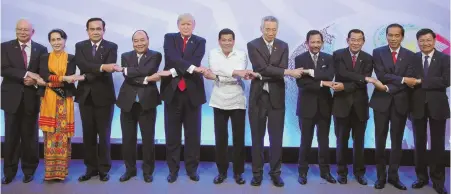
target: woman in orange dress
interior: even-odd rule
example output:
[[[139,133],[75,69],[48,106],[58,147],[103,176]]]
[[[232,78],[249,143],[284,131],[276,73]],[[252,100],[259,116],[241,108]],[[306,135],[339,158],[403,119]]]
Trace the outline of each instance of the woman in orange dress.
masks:
[[[66,33],[60,29],[55,29],[49,32],[48,37],[50,43],[52,47],[53,51],[41,57],[40,68],[40,75],[47,84],[40,89],[41,102],[39,122],[39,126],[44,135],[44,153],[45,175],[44,180],[64,180],[68,174],[69,163],[71,156],[71,138],[74,134],[74,103],[73,96],[75,92],[75,87],[74,82],[85,79],[79,75],[75,75],[76,68],[74,56],[69,54],[64,50],[67,37]]]

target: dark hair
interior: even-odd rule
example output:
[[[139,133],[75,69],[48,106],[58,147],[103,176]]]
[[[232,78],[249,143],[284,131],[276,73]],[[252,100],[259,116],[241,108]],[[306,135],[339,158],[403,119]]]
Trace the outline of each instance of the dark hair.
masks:
[[[346,37],[350,38],[351,37],[351,33],[353,33],[362,34],[364,42],[365,40],[365,36],[363,31],[359,29],[353,29],[348,32],[348,36]]]
[[[422,28],[424,29],[420,29],[416,34],[416,39],[418,40],[420,37],[421,36],[429,34],[431,34],[434,39],[436,38],[436,34],[430,29],[426,28]]]
[[[61,29],[52,29],[48,34],[48,39],[50,43],[51,38],[51,34],[53,33],[57,33],[60,34],[61,38],[65,40],[67,40],[67,34]]]
[[[310,36],[317,35],[319,34],[321,38],[322,43],[323,41],[323,35],[319,32],[321,31],[315,30],[311,30],[307,32],[306,39],[307,43],[309,40]]]
[[[219,33],[218,36],[218,40],[220,40],[222,35],[227,35],[231,34],[234,41],[235,39],[235,35],[233,31],[231,29],[225,28],[226,29],[222,29]]]
[[[133,40],[133,39],[136,33],[139,32],[144,32],[145,36],[146,34],[147,39],[149,39],[147,32],[144,30],[138,30],[134,32],[132,36],[132,42]]]
[[[397,27],[401,29],[401,34],[404,38],[405,30],[401,25],[397,23],[393,23],[393,24],[388,25],[386,29],[386,35],[388,35],[388,31],[390,27],[391,28]]]
[[[100,18],[90,18],[86,23],[86,29],[90,28],[89,27],[89,23],[95,21],[101,21],[103,26],[104,31],[105,29],[105,25],[106,25],[105,21],[104,21]]]

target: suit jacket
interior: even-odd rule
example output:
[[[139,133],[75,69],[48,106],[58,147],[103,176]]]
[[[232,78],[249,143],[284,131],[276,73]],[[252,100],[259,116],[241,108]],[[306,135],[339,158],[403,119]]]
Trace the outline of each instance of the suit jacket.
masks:
[[[333,54],[334,63],[335,69],[335,81],[344,83],[344,91],[334,92],[334,98],[332,113],[335,116],[341,118],[349,116],[351,109],[353,106],[360,120],[363,121],[368,120],[369,116],[368,96],[367,89],[367,84],[365,81],[365,77],[369,77],[372,75],[373,67],[373,61],[371,55],[363,51],[360,51],[357,58],[355,67],[352,66],[352,59],[349,48],[345,48],[337,50]]]
[[[401,84],[403,77],[413,77],[413,68],[410,61],[414,53],[402,47],[400,49],[397,58],[396,64],[393,63],[392,55],[389,46],[383,46],[373,50],[374,69],[377,77],[381,82],[389,88],[389,92],[381,91],[374,89],[370,102],[370,106],[377,112],[388,112],[392,101],[398,113],[404,115],[408,114],[408,102],[409,102],[407,85],[402,83]]]
[[[185,91],[188,95],[192,105],[194,106],[198,106],[206,102],[206,98],[203,75],[195,72],[191,74],[186,70],[192,65],[197,67],[201,66],[201,62],[205,52],[205,48],[206,40],[203,38],[193,34],[188,41],[184,52],[182,52],[183,46],[183,41],[181,33],[167,33],[164,38],[164,47],[165,65],[164,70],[169,70],[173,68],[175,69],[178,75],[177,77],[170,76],[162,78],[161,85],[161,95],[163,100],[167,103],[171,103],[181,77],[185,78],[186,87]]]
[[[21,48],[17,39],[1,43],[1,75],[3,79],[1,86],[1,109],[9,113],[16,113],[23,97],[25,109],[28,113],[36,114],[39,110],[40,100],[36,93],[38,89],[34,86],[25,86],[23,82],[24,81],[24,77],[27,71],[33,72],[39,74],[40,68],[40,57],[44,54],[48,52],[46,47],[31,40],[31,54],[28,67],[26,68],[23,60]]]
[[[121,87],[116,104],[122,111],[129,112],[131,111],[132,107],[136,100],[136,96],[138,96],[139,102],[143,110],[148,110],[157,107],[161,102],[160,95],[157,87],[156,82],[149,82],[146,84],[144,84],[144,80],[146,76],[150,76],[158,71],[162,58],[161,52],[153,51],[148,49],[147,52],[142,55],[138,64],[138,60],[136,51],[132,51],[121,54],[121,63],[122,67],[127,68],[127,75],[124,74],[125,79]]]
[[[39,71],[40,76],[45,80],[43,81],[49,82],[49,76],[52,75],[49,71],[48,63],[50,54],[48,53],[43,55],[42,55],[40,60],[40,73]],[[68,76],[72,75],[76,73],[76,67],[74,55],[68,54],[68,61],[67,65],[66,74],[64,75]],[[70,84],[65,82],[64,81],[64,85],[63,89],[67,97],[74,96],[74,95],[76,91],[75,84],[71,83]],[[45,95],[45,87],[40,87],[38,91],[38,95],[42,97]]]
[[[419,119],[425,116],[425,102],[430,110],[429,115],[434,119],[441,120],[450,118],[450,109],[448,101],[448,97],[446,94],[446,90],[450,85],[450,56],[436,50],[435,50],[428,68],[428,75],[424,74],[422,58],[421,52],[416,53],[413,57],[414,74],[416,78],[422,80],[422,84],[415,86],[411,93],[410,108],[411,106],[411,116],[415,119]]]
[[[262,77],[262,79],[252,79],[249,98],[249,107],[251,109],[257,105],[258,100],[263,92],[263,87],[265,82],[268,82],[269,92],[271,104],[275,108],[285,108],[285,91],[284,72],[288,67],[288,57],[289,51],[288,44],[281,40],[275,38],[273,45],[271,55],[263,38],[259,37],[251,41],[247,44],[248,54],[251,64],[252,62],[253,71],[259,73]]]
[[[78,83],[75,101],[83,105],[89,95],[92,97],[93,103],[99,106],[105,106],[114,104],[115,100],[115,93],[112,73],[104,72],[100,72],[101,64],[116,63],[117,59],[117,45],[114,43],[106,40],[102,40],[98,48],[94,57],[92,55],[92,44],[90,40],[87,40],[76,43],[75,59],[77,65],[80,70],[80,74],[86,75],[86,79]]]
[[[299,89],[296,114],[300,117],[309,118],[313,118],[317,113],[318,110],[321,115],[327,118],[330,118],[331,114],[333,100],[332,99],[332,95],[329,87],[320,87],[321,81],[332,81],[334,76],[334,70],[332,56],[326,53],[320,52],[318,55],[317,64],[316,68],[314,63],[309,51],[299,54],[295,59],[295,68],[314,69],[314,77],[308,75],[304,75],[300,78],[296,80]]]

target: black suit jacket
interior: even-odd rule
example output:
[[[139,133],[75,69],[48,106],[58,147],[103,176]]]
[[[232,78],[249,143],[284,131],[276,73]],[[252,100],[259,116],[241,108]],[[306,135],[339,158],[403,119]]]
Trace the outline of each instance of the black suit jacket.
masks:
[[[349,48],[344,48],[338,50],[333,53],[334,64],[335,68],[335,81],[344,83],[344,90],[339,92],[334,92],[334,98],[332,113],[335,116],[341,118],[349,116],[351,109],[353,106],[360,120],[363,121],[368,120],[369,116],[368,96],[367,89],[367,84],[365,81],[365,77],[370,77],[373,70],[373,61],[371,55],[363,51],[360,51],[356,60],[355,68],[352,67],[352,60]]]
[[[21,48],[17,39],[8,41],[1,44],[1,75],[3,79],[1,86],[1,109],[9,113],[15,113],[20,105],[22,98],[24,98],[24,102],[25,110],[29,113],[37,113],[39,110],[40,100],[37,94],[38,89],[34,86],[25,86],[23,83],[25,75],[27,71],[33,72],[39,74],[40,68],[40,57],[48,52],[46,47],[33,41],[31,43],[31,54],[28,68],[26,68],[23,60]]]
[[[164,47],[165,65],[164,70],[169,70],[173,68],[175,69],[178,75],[177,77],[170,76],[162,78],[161,85],[161,95],[163,100],[167,103],[171,103],[181,77],[185,79],[186,87],[185,91],[189,96],[192,106],[198,106],[206,102],[206,98],[203,75],[195,72],[191,74],[186,70],[192,65],[200,67],[202,59],[205,53],[205,47],[206,41],[204,38],[194,35],[192,35],[188,41],[184,52],[182,52],[183,44],[183,40],[180,33],[167,33],[164,38]]]
[[[98,48],[94,57],[92,55],[92,44],[90,40],[87,40],[76,43],[75,59],[81,74],[86,75],[86,80],[78,82],[77,91],[75,101],[82,105],[90,93],[94,104],[100,106],[104,106],[114,104],[115,100],[115,94],[114,85],[112,77],[112,73],[100,72],[100,66],[103,64],[116,63],[117,59],[117,45],[114,43],[106,40],[102,40]]]
[[[314,63],[309,51],[299,54],[295,59],[295,68],[314,69],[314,77],[305,74],[300,78],[296,80],[299,89],[296,114],[300,117],[309,118],[313,118],[317,113],[318,110],[321,115],[326,118],[330,118],[332,106],[332,95],[329,87],[323,86],[325,87],[320,86],[321,81],[332,81],[334,76],[334,70],[332,56],[326,53],[320,52],[318,55],[317,64],[316,68]]]
[[[263,38],[261,37],[250,41],[247,45],[249,59],[251,61],[254,72],[260,73],[263,78],[262,80],[258,79],[252,79],[249,98],[249,108],[255,107],[263,91],[264,82],[268,82],[270,99],[271,103],[274,108],[285,108],[285,91],[284,72],[288,67],[288,57],[289,51],[288,44],[281,40],[275,38],[273,45],[271,55]]]
[[[132,51],[121,54],[121,63],[122,67],[127,68],[127,75],[124,74],[125,79],[121,87],[116,104],[122,111],[129,112],[131,111],[133,104],[136,100],[136,96],[138,95],[139,101],[143,110],[148,110],[157,107],[161,102],[160,95],[157,87],[156,82],[148,82],[148,84],[143,84],[145,77],[157,73],[162,59],[162,54],[156,51],[148,50],[142,55],[138,65],[138,60],[136,51]]]
[[[40,76],[45,80],[43,81],[49,82],[49,76],[53,74],[49,71],[48,64],[48,62],[50,54],[48,53],[41,56],[40,69],[40,73],[39,71]],[[74,75],[76,72],[76,68],[75,59],[74,55],[68,54],[68,60],[66,72],[66,76]],[[71,83],[64,82],[64,86],[63,89],[66,97],[74,96],[74,95],[76,91],[75,84]],[[45,95],[45,87],[40,87],[38,91],[38,95],[42,97]]]
[[[418,119],[424,117],[425,111],[425,105],[426,101],[430,111],[429,114],[433,119],[441,120],[450,118],[450,109],[448,101],[448,97],[446,94],[446,90],[450,85],[450,56],[436,50],[435,50],[428,68],[428,74],[424,75],[422,56],[422,52],[416,53],[413,57],[413,64],[415,77],[422,80],[422,84],[415,86],[411,93],[410,108],[411,106],[411,117]]]
[[[414,53],[402,47],[400,49],[397,58],[396,64],[393,63],[392,55],[389,46],[383,46],[373,50],[374,69],[377,77],[381,82],[389,88],[389,92],[381,91],[374,89],[370,102],[370,106],[377,112],[388,112],[390,105],[393,101],[398,113],[404,115],[408,114],[408,101],[409,103],[407,84],[401,84],[403,77],[413,77],[413,68],[410,61]]]

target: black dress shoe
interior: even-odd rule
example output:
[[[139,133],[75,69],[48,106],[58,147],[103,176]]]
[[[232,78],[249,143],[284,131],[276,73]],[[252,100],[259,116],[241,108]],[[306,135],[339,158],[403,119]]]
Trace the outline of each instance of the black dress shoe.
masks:
[[[178,175],[176,174],[169,174],[167,177],[167,181],[170,183],[172,183],[176,181],[178,177]]]
[[[87,172],[79,177],[78,180],[80,182],[86,181],[91,179],[91,177],[99,175],[98,174],[98,172],[97,171],[93,171],[91,172]]]
[[[104,182],[108,181],[109,179],[110,178],[108,173],[99,173],[99,179]]]
[[[260,176],[256,177],[255,175],[252,179],[250,184],[253,186],[260,186],[262,182],[262,177]]]
[[[412,184],[412,188],[417,189],[421,188],[428,184],[428,181],[423,180],[419,179],[417,180]]]
[[[241,174],[235,174],[234,177],[236,183],[240,185],[245,184],[246,183],[245,179],[243,179]]]
[[[224,182],[224,181],[227,177],[227,176],[223,174],[218,174],[220,175],[217,175],[214,179],[213,183],[216,184],[220,184]]]
[[[279,176],[271,176],[271,180],[272,180],[274,186],[278,187],[282,187],[284,186],[284,182],[283,179]]]
[[[355,176],[355,178],[359,184],[363,185],[367,185],[367,181],[365,177],[362,175],[358,175],[360,176]]]
[[[153,176],[149,174],[144,174],[143,177],[145,182],[148,183],[152,182],[153,180]]]
[[[126,172],[120,177],[119,181],[122,182],[128,181],[128,180],[137,175],[137,173],[135,172]]]
[[[34,177],[32,176],[34,175],[24,175],[23,180],[22,179],[23,183],[28,183],[32,181]]]
[[[388,183],[392,185],[396,188],[400,190],[407,190],[406,186],[399,180],[399,178],[397,179],[388,179]]]
[[[196,182],[200,180],[200,178],[198,174],[196,173],[197,174],[189,175],[189,179]]]
[[[380,179],[376,180],[376,181],[374,185],[374,188],[377,189],[382,189],[384,188],[386,183],[385,179]]]
[[[2,180],[1,184],[5,184],[4,185],[8,184],[12,182],[13,178],[5,177],[3,177]]]
[[[320,177],[330,183],[335,184],[337,182],[333,176],[329,173],[325,174],[320,175]]]
[[[445,189],[444,185],[438,184],[433,183],[433,187],[435,191],[439,194],[447,194],[446,187]]]
[[[337,180],[338,183],[343,184],[347,184],[347,176],[345,175],[338,175]]]
[[[298,182],[302,185],[308,184],[307,183],[307,174],[303,173],[301,174],[300,174],[298,178]]]

